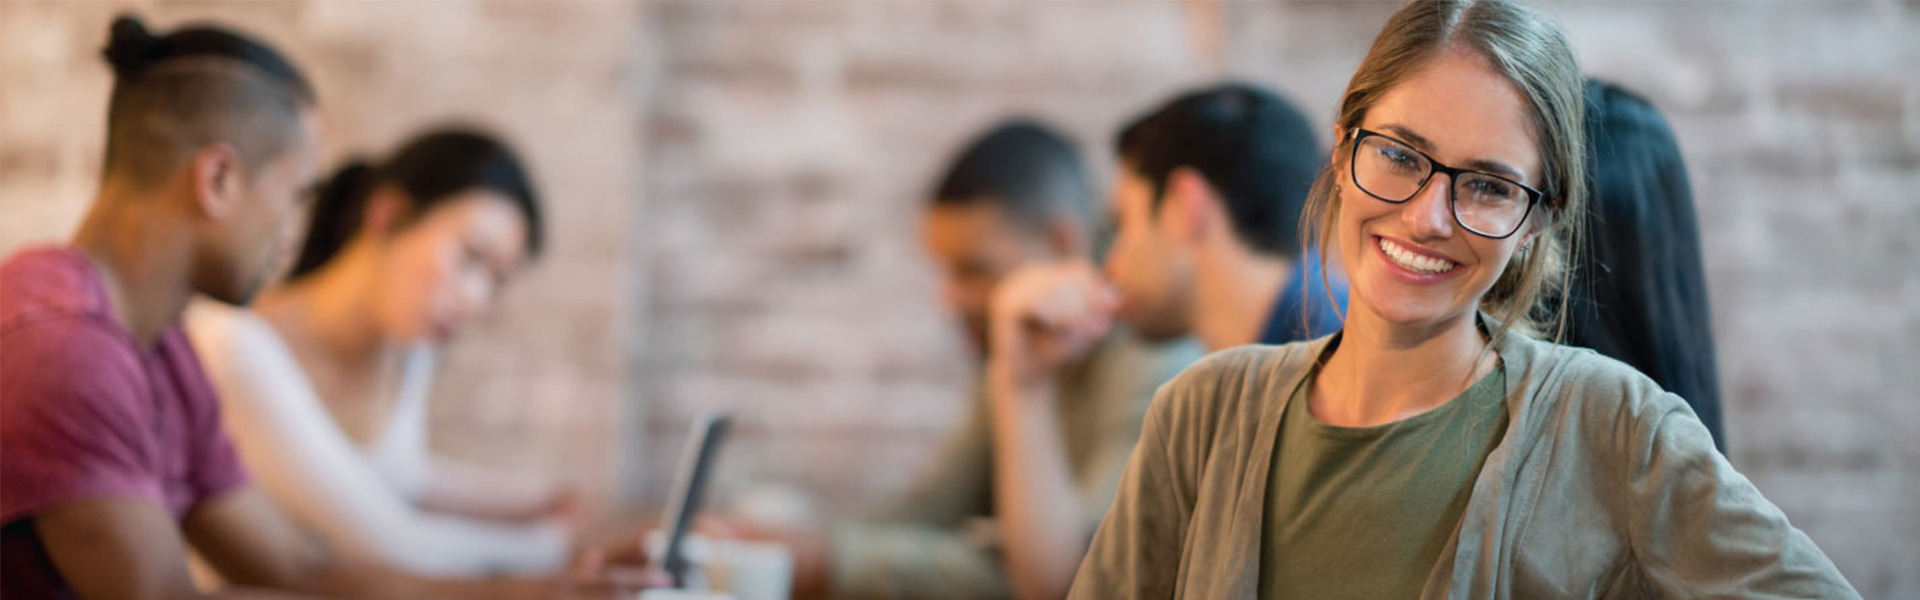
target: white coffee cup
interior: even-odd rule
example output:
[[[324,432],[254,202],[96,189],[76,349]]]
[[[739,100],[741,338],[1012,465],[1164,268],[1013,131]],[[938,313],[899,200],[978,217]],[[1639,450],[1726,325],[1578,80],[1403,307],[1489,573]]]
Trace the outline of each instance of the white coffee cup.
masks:
[[[714,592],[684,590],[674,589],[657,589],[643,591],[637,596],[637,600],[737,600],[733,596]]]
[[[711,558],[707,564],[706,573],[712,589],[729,594],[738,600],[786,600],[790,599],[794,557],[788,549],[778,544],[737,540],[707,540]]]

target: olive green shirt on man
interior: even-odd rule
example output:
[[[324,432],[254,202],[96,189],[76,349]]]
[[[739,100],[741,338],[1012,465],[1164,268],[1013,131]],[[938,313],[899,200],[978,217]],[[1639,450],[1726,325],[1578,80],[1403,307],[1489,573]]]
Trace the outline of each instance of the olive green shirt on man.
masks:
[[[988,407],[985,396],[975,396],[965,423],[906,497],[886,511],[865,520],[836,524],[831,533],[832,568],[828,592],[836,600],[987,600],[1010,597],[993,508],[993,449]],[[1104,338],[1085,357],[1062,368],[1057,375],[1061,436],[1089,540],[1110,505],[1156,389],[1203,354],[1192,341],[1153,345],[1122,329]]]

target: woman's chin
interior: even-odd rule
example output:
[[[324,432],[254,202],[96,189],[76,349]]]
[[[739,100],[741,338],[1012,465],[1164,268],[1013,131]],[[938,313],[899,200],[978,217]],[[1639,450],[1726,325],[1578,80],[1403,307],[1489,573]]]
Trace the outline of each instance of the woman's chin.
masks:
[[[1457,311],[1451,310],[1446,299],[1423,298],[1416,294],[1401,294],[1388,293],[1367,295],[1365,300],[1367,308],[1383,323],[1407,327],[1428,327],[1448,321],[1457,316]]]

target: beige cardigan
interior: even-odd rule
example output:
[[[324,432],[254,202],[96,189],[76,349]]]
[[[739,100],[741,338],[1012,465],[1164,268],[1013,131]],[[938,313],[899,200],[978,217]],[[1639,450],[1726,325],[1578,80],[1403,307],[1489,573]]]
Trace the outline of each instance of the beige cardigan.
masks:
[[[1428,578],[1422,598],[1635,598],[1639,597],[1858,598],[1832,562],[1713,447],[1708,433],[1685,403],[1630,367],[1588,350],[1554,345],[1517,334],[1506,335],[1496,348],[1506,367],[1510,426],[1475,482],[1461,521]],[[1080,569],[1070,597],[1077,600],[1150,598],[1249,599],[1257,597],[1265,492],[1284,403],[1332,338],[1275,347],[1248,347],[1212,354],[1163,387],[1155,399],[1115,501]]]

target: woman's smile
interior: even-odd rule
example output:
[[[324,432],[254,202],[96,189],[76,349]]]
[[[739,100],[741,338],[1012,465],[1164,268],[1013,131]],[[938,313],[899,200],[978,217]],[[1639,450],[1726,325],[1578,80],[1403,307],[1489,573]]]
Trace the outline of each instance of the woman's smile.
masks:
[[[1419,247],[1411,243],[1375,235],[1373,245],[1387,270],[1402,280],[1417,284],[1430,284],[1449,279],[1462,273],[1462,264],[1429,249]]]

